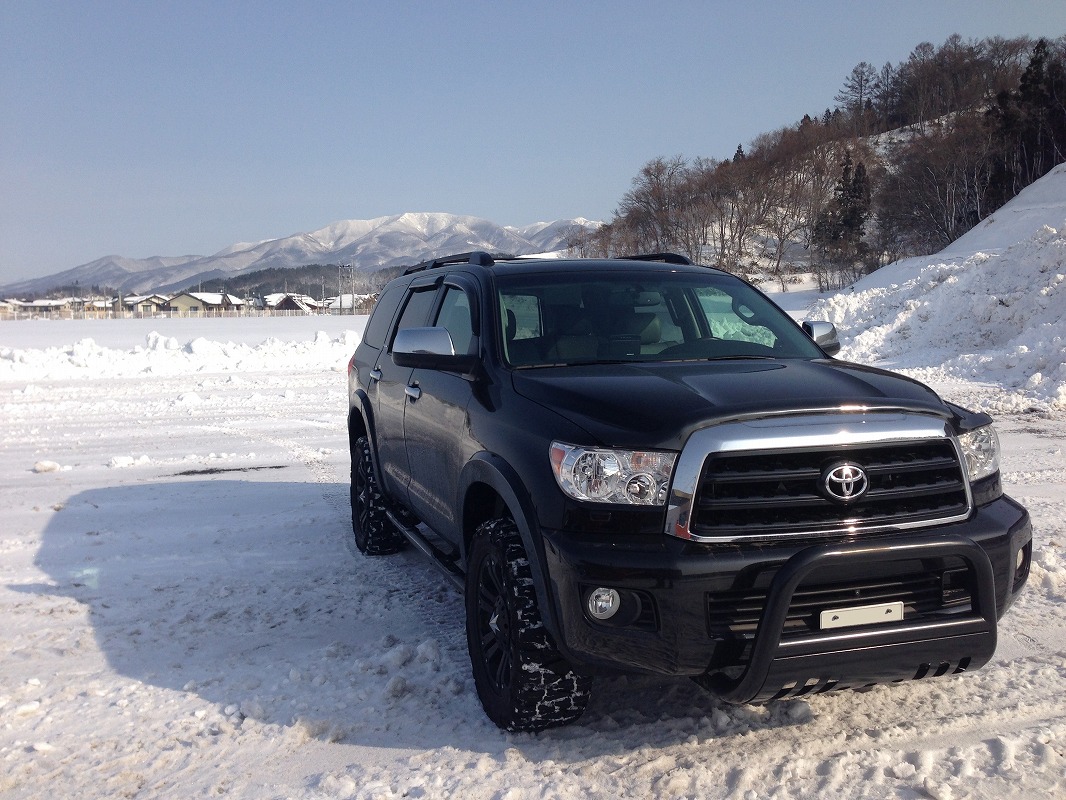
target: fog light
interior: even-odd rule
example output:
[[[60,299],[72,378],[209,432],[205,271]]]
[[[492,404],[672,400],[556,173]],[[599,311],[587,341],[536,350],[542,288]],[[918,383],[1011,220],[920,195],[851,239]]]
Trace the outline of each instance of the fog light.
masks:
[[[606,620],[614,616],[620,608],[620,596],[616,590],[603,587],[592,590],[587,599],[587,610],[592,617],[598,620]]]
[[[1022,587],[1029,576],[1032,552],[1032,541],[1025,544],[1017,553],[1016,562],[1012,591],[1017,592]]]

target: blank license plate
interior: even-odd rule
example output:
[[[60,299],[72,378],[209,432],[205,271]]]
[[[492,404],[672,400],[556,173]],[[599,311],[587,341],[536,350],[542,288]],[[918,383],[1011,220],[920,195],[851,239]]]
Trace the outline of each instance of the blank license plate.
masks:
[[[891,602],[879,604],[826,610],[821,612],[819,623],[821,629],[829,629],[881,623],[899,622],[903,620],[904,612],[903,602]]]

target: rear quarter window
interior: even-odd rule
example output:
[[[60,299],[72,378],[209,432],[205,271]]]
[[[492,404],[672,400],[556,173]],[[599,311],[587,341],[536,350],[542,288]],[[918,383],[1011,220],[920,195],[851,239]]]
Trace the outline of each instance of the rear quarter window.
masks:
[[[387,289],[378,300],[373,310],[364,332],[363,343],[378,349],[382,349],[388,327],[403,296],[403,287],[395,286]]]

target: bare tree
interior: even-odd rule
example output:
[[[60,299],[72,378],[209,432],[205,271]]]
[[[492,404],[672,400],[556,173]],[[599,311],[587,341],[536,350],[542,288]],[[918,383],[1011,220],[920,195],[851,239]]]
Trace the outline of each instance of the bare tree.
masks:
[[[846,113],[855,135],[865,135],[869,132],[868,117],[872,115],[873,102],[878,75],[876,69],[865,60],[854,67],[840,92],[836,95],[835,100]]]
[[[898,147],[892,158],[893,167],[885,178],[878,196],[879,225],[903,253],[924,254],[940,250],[969,230],[988,214],[987,199],[996,142],[990,128],[978,114],[960,115],[942,131],[920,136]]]
[[[799,242],[810,241],[812,221],[831,196],[830,168],[821,156],[832,148],[819,145],[815,133],[821,129],[801,124],[796,128],[783,130],[756,138],[752,157],[762,163],[760,178],[769,193],[767,206],[762,218],[761,252],[767,272],[786,292],[790,276],[797,266],[792,255]]]
[[[909,124],[923,132],[936,115],[936,95],[939,90],[934,46],[928,42],[923,42],[916,47],[901,68],[904,78],[904,88],[902,100],[902,111]]]
[[[715,211],[714,205],[708,201],[708,196],[714,189],[715,175],[721,163],[711,159],[697,159],[686,170],[683,204],[678,223],[676,249],[695,263],[702,263],[705,259],[705,251],[708,246],[708,234],[712,224]]]
[[[622,199],[617,215],[625,220],[625,224],[637,241],[637,249],[651,251],[668,251],[678,239],[678,226],[684,195],[684,184],[687,175],[686,162],[680,155],[669,159],[659,157],[645,164],[633,182],[633,186]]]

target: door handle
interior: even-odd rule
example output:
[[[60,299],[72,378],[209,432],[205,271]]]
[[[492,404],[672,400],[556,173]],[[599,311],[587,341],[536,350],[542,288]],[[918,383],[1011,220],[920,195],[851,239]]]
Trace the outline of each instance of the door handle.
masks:
[[[370,371],[369,376],[370,381],[378,381],[382,378],[382,373],[380,369],[376,368]]]
[[[413,402],[419,399],[422,393],[420,388],[416,385],[410,385],[404,388],[405,393]]]

